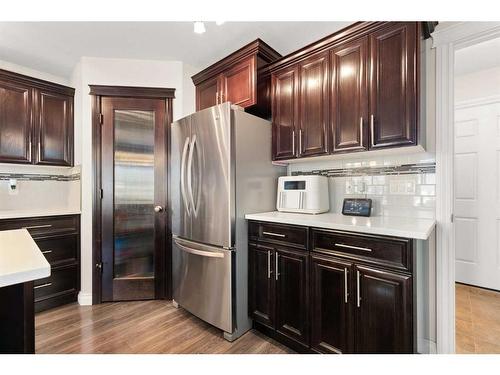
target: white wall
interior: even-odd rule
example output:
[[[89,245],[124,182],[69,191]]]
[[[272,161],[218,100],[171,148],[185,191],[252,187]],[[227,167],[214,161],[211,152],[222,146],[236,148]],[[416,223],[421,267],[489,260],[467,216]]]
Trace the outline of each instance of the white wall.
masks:
[[[0,69],[2,69],[14,72],[36,78],[56,83],[63,85],[70,85],[70,79],[65,77],[57,76],[47,73],[36,70],[12,63],[0,59]]]
[[[93,190],[92,169],[92,146],[91,97],[89,93],[89,84],[107,85],[157,87],[172,88],[176,89],[173,104],[173,114],[174,120],[180,118],[194,110],[194,87],[190,81],[190,77],[194,72],[194,68],[186,65],[179,61],[116,59],[83,57],[74,69],[71,79],[71,84],[76,88],[75,101],[75,135],[80,141],[75,154],[75,159],[81,162],[82,168],[81,174],[82,188],[81,244],[81,292],[79,298],[80,303],[85,304],[91,303],[92,286],[92,199]]]
[[[478,71],[471,73],[455,77],[455,102],[459,103],[463,101],[489,97],[490,96],[500,95],[500,67],[495,67],[490,69]]]

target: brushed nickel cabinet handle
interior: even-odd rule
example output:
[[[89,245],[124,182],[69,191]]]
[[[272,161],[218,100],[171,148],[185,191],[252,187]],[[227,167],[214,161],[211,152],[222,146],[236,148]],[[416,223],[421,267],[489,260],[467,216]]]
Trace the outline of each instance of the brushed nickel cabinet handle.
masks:
[[[50,282],[48,283],[42,284],[34,287],[34,289],[39,289],[51,286],[53,284]]]
[[[50,224],[46,224],[48,225],[43,225],[27,226],[21,228],[23,229],[34,229],[49,228],[53,226]]]
[[[299,129],[299,147],[298,152],[299,156],[301,155],[302,151],[302,129]]]
[[[360,293],[360,273],[361,272],[357,271],[357,307],[360,307],[361,298]]]
[[[359,250],[370,252],[373,250],[369,248],[355,246],[347,245],[339,243],[335,243],[335,246],[338,247],[346,248],[350,249]]]
[[[277,237],[284,238],[287,236],[283,234],[281,234],[270,232],[263,231],[262,234],[265,235],[273,236]]]
[[[347,268],[344,268],[344,295],[345,303],[348,303],[348,273]]]
[[[360,129],[360,146],[363,146],[364,141],[363,138],[363,118],[361,115],[360,120],[360,125],[359,123]]]
[[[41,252],[43,253],[41,254],[47,254],[52,253],[52,250],[46,250]]]
[[[374,138],[374,115],[372,114],[370,118],[370,123],[371,141],[371,146],[373,146],[375,145]]]
[[[295,155],[295,130],[292,130],[292,153],[294,157]]]
[[[278,280],[280,274],[279,273],[279,264],[278,266],[279,259],[279,255],[276,251],[276,255],[275,260],[276,258],[275,267],[275,280]]]
[[[272,278],[271,277],[271,251],[269,250],[267,251],[268,259],[268,279]]]

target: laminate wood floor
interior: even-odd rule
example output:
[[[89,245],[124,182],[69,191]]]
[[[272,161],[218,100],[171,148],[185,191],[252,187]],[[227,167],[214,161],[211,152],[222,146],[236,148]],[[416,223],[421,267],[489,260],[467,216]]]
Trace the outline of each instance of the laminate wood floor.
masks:
[[[456,352],[461,354],[500,353],[500,292],[496,292],[456,283]]]
[[[82,306],[71,304],[36,314],[35,321],[36,328],[35,337],[36,353],[179,353],[192,354],[199,353],[266,354],[293,353],[293,351],[256,331],[250,331],[232,343],[223,339],[221,331],[195,317],[184,310],[174,308],[170,301],[142,301],[138,302],[124,302],[108,303],[91,306]]]

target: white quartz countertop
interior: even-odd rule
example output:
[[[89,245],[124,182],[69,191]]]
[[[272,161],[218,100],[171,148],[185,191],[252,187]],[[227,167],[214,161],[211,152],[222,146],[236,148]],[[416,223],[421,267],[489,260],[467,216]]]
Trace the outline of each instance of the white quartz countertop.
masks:
[[[345,216],[341,214],[327,213],[314,215],[308,214],[289,213],[275,211],[271,212],[244,215],[247,220],[254,220],[287,224],[298,225],[328,229],[341,230],[363,233],[383,235],[425,240],[431,235],[436,223],[434,219],[422,219],[403,217],[388,217],[384,216],[374,217],[363,217]]]
[[[46,259],[26,229],[0,231],[0,287],[3,287],[47,277],[50,276],[50,266]]]
[[[79,214],[82,213],[78,210],[64,208],[56,209],[34,210],[0,210],[0,219],[27,218],[34,217],[55,216]]]

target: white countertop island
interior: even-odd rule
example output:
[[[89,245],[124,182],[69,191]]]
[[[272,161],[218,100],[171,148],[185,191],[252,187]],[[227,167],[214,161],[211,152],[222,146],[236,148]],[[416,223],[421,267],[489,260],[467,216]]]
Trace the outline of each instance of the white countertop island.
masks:
[[[385,216],[363,217],[346,216],[341,214],[331,213],[327,213],[314,215],[308,214],[289,213],[276,211],[262,213],[250,214],[245,215],[245,219],[286,224],[306,226],[326,229],[341,230],[361,233],[400,237],[424,240],[428,239],[435,226],[436,221],[432,219],[422,219],[403,217],[389,217]]]
[[[46,259],[26,229],[21,229],[17,230],[0,231],[0,287],[22,283],[50,276],[50,266]]]

